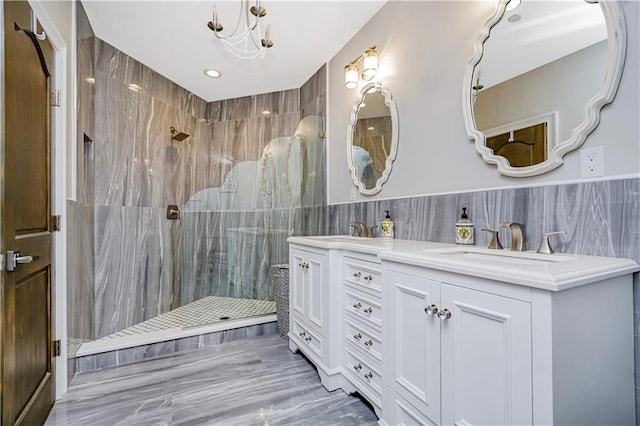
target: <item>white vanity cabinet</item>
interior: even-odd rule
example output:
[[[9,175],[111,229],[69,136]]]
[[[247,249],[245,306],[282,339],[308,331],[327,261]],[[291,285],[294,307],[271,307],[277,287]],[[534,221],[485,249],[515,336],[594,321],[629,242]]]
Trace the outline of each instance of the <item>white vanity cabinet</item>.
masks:
[[[531,303],[448,284],[426,278],[423,270],[391,267],[388,274],[388,288],[390,372],[389,412],[407,415],[416,411],[423,414],[427,419],[413,418],[416,423],[452,424],[463,420],[471,424],[532,424],[531,385]],[[401,424],[402,418],[393,417],[386,420],[391,424]],[[412,411],[406,408],[410,405],[417,409]],[[399,396],[410,404],[403,404]]]
[[[519,424],[633,424],[635,420],[633,394],[633,337],[631,276],[614,278],[559,292],[543,290],[385,261],[388,284],[383,304],[388,307],[388,339],[389,364],[387,368],[383,422],[390,424]]]
[[[338,377],[340,365],[340,321],[337,312],[340,308],[334,303],[331,307],[331,301],[340,295],[340,288],[331,289],[332,274],[339,274],[340,268],[330,266],[336,262],[337,252],[313,247],[302,246],[290,244],[289,269],[290,273],[289,280],[289,346],[292,351],[300,350],[317,366],[324,386],[330,390],[336,389],[339,385]]]
[[[517,252],[425,242],[358,238],[345,236],[320,236],[312,237],[290,237],[290,350],[301,350],[316,366],[324,387],[360,393],[373,405],[382,425],[468,425],[635,424],[635,408],[633,325],[633,275],[640,267],[632,260],[575,255]]]
[[[348,391],[356,390],[369,400],[379,415],[382,408],[383,382],[382,377],[383,347],[382,330],[384,313],[382,305],[382,294],[383,282],[380,259],[375,256],[356,252],[344,252],[342,256],[343,318],[343,359],[342,366],[345,377],[353,385],[354,389],[349,388]]]

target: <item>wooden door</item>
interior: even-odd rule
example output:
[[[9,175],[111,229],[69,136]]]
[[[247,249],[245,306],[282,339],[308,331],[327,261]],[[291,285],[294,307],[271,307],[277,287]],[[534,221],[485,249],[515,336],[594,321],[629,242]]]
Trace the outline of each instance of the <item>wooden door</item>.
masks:
[[[506,158],[512,167],[526,167],[538,164],[546,160],[547,156],[547,123],[541,123],[539,124],[487,138],[486,146],[492,149],[495,154]]]
[[[5,98],[4,171],[1,225],[2,229],[2,249],[5,255],[2,298],[2,425],[19,424],[33,425],[43,423],[54,401],[54,370],[52,340],[52,311],[50,183],[50,72],[53,65],[53,51],[48,41],[37,40],[31,31],[31,9],[26,1],[4,1],[4,80]],[[9,272],[11,260],[6,254],[10,251],[19,252],[26,262],[32,256],[33,262],[17,264],[13,272]]]
[[[440,331],[441,321],[437,316],[437,311],[429,313],[428,309],[433,306],[437,309],[440,299],[440,282],[429,280],[419,276],[399,272],[391,270],[388,275],[389,289],[389,340],[391,372],[390,385],[395,391],[436,424],[440,424]]]
[[[451,317],[442,322],[442,361],[441,365],[442,395],[442,424],[477,425],[525,425],[533,423],[532,388],[531,303],[446,284],[442,284],[441,308],[451,311]]]

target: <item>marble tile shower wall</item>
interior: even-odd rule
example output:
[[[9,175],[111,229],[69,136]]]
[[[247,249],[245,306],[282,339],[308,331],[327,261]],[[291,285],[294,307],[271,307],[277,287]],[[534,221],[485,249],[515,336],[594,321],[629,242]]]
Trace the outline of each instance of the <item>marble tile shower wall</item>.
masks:
[[[78,83],[79,141],[88,141],[78,144],[78,202],[68,202],[69,237],[70,262],[69,294],[75,297],[69,308],[69,336],[87,340],[96,339],[182,305],[183,245],[192,237],[184,235],[183,220],[171,221],[164,218],[167,204],[182,205],[194,194],[203,189],[221,186],[232,164],[259,159],[265,145],[275,137],[293,135],[301,116],[302,102],[300,95],[304,93],[304,109],[324,113],[324,105],[317,99],[324,96],[324,67],[303,88],[209,103],[173,83],[94,36],[80,5],[77,26],[86,30],[78,45]],[[191,136],[182,142],[171,141],[171,126]],[[321,215],[302,211],[293,216],[316,218],[315,232],[322,224]],[[204,214],[218,223],[224,213]],[[208,258],[202,266],[216,268]],[[129,90],[131,82],[139,86],[139,91]],[[86,82],[87,77],[95,78],[95,83]]]
[[[77,176],[77,201],[67,201],[67,222],[75,226],[68,226],[67,242],[69,255],[67,272],[68,280],[67,306],[69,349],[69,354],[74,354],[81,342],[95,339],[95,330],[94,249],[93,181],[92,164],[93,144],[89,142],[95,133],[94,85],[85,80],[94,74],[94,52],[95,38],[87,17],[81,4],[77,4],[77,118],[78,122],[77,131],[77,152],[78,166],[76,170]]]
[[[366,202],[327,206],[326,225],[329,234],[349,234],[351,220],[364,220],[368,224],[379,224],[384,217],[384,211],[389,209],[395,224],[396,238],[455,243],[454,227],[463,207],[467,207],[476,230],[476,245],[487,246],[490,240],[488,233],[479,230],[484,227],[497,230],[501,221],[509,220],[524,223],[528,250],[536,250],[543,232],[566,230],[566,235],[556,236],[553,245],[557,252],[628,258],[640,263],[640,178],[631,179],[526,188],[522,188]],[[636,390],[637,406],[640,407],[640,281],[639,274],[634,275],[634,329]],[[511,246],[508,230],[500,230],[500,239],[505,247]]]

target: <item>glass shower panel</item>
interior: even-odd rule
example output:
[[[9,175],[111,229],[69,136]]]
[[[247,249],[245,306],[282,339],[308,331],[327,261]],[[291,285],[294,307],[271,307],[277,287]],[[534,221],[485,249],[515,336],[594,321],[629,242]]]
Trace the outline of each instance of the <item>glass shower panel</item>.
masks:
[[[181,292],[182,307],[190,305],[202,312],[195,314],[183,314],[183,327],[189,327],[266,314],[275,312],[274,294],[272,280],[272,266],[288,262],[288,246],[286,239],[291,235],[320,234],[323,228],[322,213],[324,198],[324,142],[322,133],[323,123],[321,116],[308,116],[299,122],[294,135],[275,138],[265,146],[261,157],[255,161],[246,161],[233,165],[220,187],[204,189],[193,195],[183,207],[183,276]]]

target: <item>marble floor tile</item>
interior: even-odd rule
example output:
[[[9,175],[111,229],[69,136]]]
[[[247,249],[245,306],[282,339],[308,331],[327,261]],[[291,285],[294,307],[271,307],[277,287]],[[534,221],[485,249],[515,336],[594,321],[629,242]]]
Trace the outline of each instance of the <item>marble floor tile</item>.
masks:
[[[45,425],[284,425],[374,425],[378,421],[372,410],[359,399],[339,391],[329,392],[323,387],[313,366],[303,356],[289,352],[287,341],[276,335],[271,335],[227,343],[141,362],[135,362],[115,368],[79,374],[74,378],[68,391],[52,410]]]

